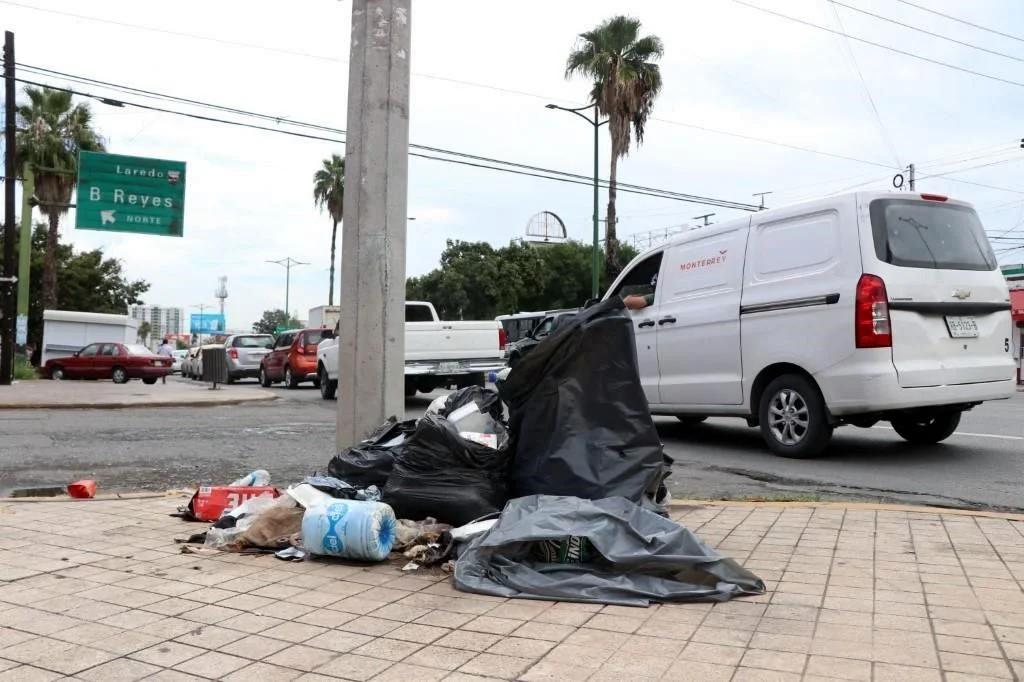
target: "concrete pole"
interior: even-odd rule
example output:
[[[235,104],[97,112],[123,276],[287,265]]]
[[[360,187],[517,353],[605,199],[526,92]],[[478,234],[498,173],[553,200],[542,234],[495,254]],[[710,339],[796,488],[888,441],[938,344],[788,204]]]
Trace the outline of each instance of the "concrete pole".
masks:
[[[410,56],[410,0],[353,0],[346,147],[346,203],[343,227],[340,284],[340,327],[338,343],[337,444],[339,448],[355,445],[392,414],[403,419],[405,407],[404,386],[405,295]]]

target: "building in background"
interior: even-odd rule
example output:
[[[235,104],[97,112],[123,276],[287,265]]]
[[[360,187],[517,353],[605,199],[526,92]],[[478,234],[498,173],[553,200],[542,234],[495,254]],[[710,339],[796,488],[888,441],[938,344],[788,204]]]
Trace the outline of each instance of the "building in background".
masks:
[[[151,305],[134,305],[129,307],[129,316],[142,322],[148,322],[150,326],[150,332],[148,338],[149,346],[157,345],[166,336],[178,337],[185,329],[185,314],[183,308],[166,307]]]

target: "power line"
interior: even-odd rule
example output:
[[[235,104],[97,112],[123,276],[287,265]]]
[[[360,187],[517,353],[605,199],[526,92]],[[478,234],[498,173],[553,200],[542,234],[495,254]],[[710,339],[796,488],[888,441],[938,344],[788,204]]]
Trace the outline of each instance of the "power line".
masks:
[[[1024,38],[1014,35],[1006,33],[940,12],[927,7],[922,6],[908,0],[895,0],[898,2],[935,15],[984,31],[997,35],[1021,42],[1024,42]]]
[[[902,167],[903,164],[893,142],[886,129],[880,113],[863,73],[860,68],[855,55],[849,43],[849,36],[847,35],[840,16],[833,1],[830,5],[838,27],[843,37],[839,39],[846,42],[842,43],[850,57],[855,72],[861,83],[883,139],[896,161],[897,167]]]
[[[410,144],[410,148],[482,162],[478,163],[409,151],[410,156],[533,177],[589,186],[593,185],[593,179],[583,175],[444,149],[422,145]],[[135,102],[116,100],[68,88],[58,87],[21,78],[15,80],[24,84],[60,90],[117,106],[130,106],[146,110],[183,116],[207,122],[213,122],[321,141],[344,144],[345,140],[219,118],[188,112],[177,111]],[[617,183],[617,188],[624,192],[747,211],[756,211],[758,207],[754,205],[626,183]],[[256,117],[269,118],[291,125],[310,127],[340,134],[345,134],[344,130],[291,121],[253,112]],[[607,187],[608,180],[599,180],[602,186]],[[502,168],[488,164],[497,164],[508,168]]]
[[[944,67],[990,80],[1019,87],[1024,87],[1024,82],[1015,81],[988,74],[927,57],[921,55],[856,36],[844,34],[836,30],[795,17],[785,14],[741,0],[731,0],[737,4],[797,23],[820,30],[837,35],[844,35],[853,40],[921,61]]]
[[[834,5],[838,5],[852,11],[903,27],[926,35],[944,40],[972,49],[1024,63],[1024,58],[1019,57],[1002,52],[990,49],[941,34],[930,31],[881,15],[856,7],[847,4],[838,0],[829,0]]]
[[[0,0],[1,4],[89,21],[148,31],[180,37],[272,52],[336,63],[347,64],[347,60],[328,56],[200,35],[72,13],[27,5],[9,0]],[[712,133],[806,152],[880,167],[891,168],[887,164],[777,141],[713,128],[655,117],[651,120]],[[525,91],[419,72],[412,72],[412,76],[465,86],[528,97],[539,100],[569,102],[569,100]]]

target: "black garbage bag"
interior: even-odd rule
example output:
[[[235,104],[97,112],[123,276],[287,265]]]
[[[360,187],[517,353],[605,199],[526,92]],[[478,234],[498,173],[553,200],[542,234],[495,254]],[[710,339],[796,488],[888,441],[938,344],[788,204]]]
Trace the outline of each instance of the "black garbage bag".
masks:
[[[510,472],[510,497],[522,497],[535,494],[564,495],[595,499],[619,496],[638,503],[646,497],[654,499],[668,471],[662,448],[639,377],[631,319],[619,298],[615,297],[583,312],[519,361],[501,387],[501,397],[509,406],[513,456]]]
[[[432,517],[443,523],[460,526],[487,514],[499,511],[507,500],[507,452],[462,438],[454,425],[443,417],[428,414],[419,421],[415,432],[402,444],[393,449],[394,465],[383,491],[383,501],[391,506],[398,518],[417,520]]]
[[[415,420],[399,422],[395,417],[391,417],[356,447],[344,449],[331,459],[328,465],[328,475],[345,482],[358,489],[363,489],[373,486],[383,488],[393,467],[392,449],[398,445],[389,445],[399,439],[403,440],[415,430]]]
[[[646,606],[652,602],[725,601],[737,596],[764,594],[764,582],[730,558],[722,557],[684,526],[620,497],[597,500],[537,495],[509,501],[495,525],[473,540],[456,561],[453,583],[458,590],[501,597],[600,603],[628,606]]]
[[[498,393],[492,389],[476,386],[470,386],[456,391],[448,395],[444,407],[439,414],[447,418],[453,412],[471,403],[475,403],[481,413],[490,415],[492,419],[500,423],[504,421],[504,411]]]

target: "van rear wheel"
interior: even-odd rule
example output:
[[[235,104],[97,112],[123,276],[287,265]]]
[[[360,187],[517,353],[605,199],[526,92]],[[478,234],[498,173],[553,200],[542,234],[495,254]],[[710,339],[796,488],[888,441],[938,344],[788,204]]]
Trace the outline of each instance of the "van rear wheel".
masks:
[[[825,450],[831,438],[833,426],[829,423],[824,401],[818,388],[806,377],[796,374],[787,374],[774,379],[762,394],[759,407],[759,419],[762,435],[768,446],[776,455],[792,458],[808,458],[817,456]]]
[[[959,425],[962,413],[957,411],[943,412],[920,416],[895,419],[891,421],[892,428],[903,438],[910,443],[921,445],[933,445],[945,440],[953,434]]]

